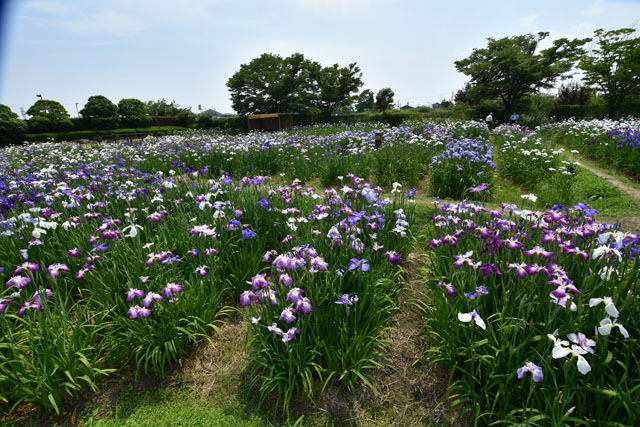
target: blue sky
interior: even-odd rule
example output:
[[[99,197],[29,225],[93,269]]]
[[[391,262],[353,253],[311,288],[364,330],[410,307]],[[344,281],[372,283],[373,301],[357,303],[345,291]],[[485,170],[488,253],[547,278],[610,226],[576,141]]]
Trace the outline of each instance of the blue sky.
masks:
[[[389,86],[402,104],[428,105],[449,97],[466,83],[467,78],[456,71],[453,62],[467,56],[473,48],[484,47],[487,39],[548,30],[551,39],[561,37],[589,37],[596,28],[612,29],[638,25],[640,20],[640,0],[469,1],[349,0],[98,0],[5,0],[0,24],[0,101],[20,115],[20,107],[27,109],[37,100],[36,94],[61,102],[73,117],[91,95],[102,94],[115,103],[124,98],[137,98],[144,101],[164,98],[197,111],[198,105],[232,113],[226,81],[240,66],[265,52],[287,56],[297,51],[325,65],[357,62],[362,71],[364,87],[376,91]]]

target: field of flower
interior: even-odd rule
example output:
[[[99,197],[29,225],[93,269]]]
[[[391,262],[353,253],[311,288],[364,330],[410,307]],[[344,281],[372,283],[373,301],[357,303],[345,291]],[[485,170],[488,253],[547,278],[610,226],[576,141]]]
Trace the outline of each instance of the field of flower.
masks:
[[[489,132],[484,123],[407,123],[400,127],[313,127],[285,133],[235,135],[202,132],[148,139],[139,144],[38,144],[2,149],[0,155],[0,278],[5,285],[0,294],[0,407],[4,412],[31,406],[58,413],[63,402],[99,387],[101,379],[125,367],[159,377],[188,356],[192,344],[214,336],[232,309],[245,313],[251,332],[247,359],[260,400],[275,398],[285,414],[294,396],[312,398],[329,382],[349,388],[374,387],[368,373],[384,362],[382,333],[397,310],[405,260],[414,249],[416,234],[428,235],[431,262],[423,283],[430,292],[427,320],[431,360],[445,360],[451,370],[454,401],[483,421],[526,421],[539,424],[609,420],[633,424],[640,399],[640,370],[638,363],[638,236],[593,220],[596,211],[575,198],[580,194],[575,176],[579,168],[552,139],[568,127],[532,131],[508,125]],[[505,202],[495,209],[494,183],[498,176],[526,192],[518,206]],[[473,202],[437,203],[433,209],[416,202],[419,193]],[[427,229],[415,230],[416,209],[432,214],[433,222]],[[383,146],[374,149],[375,133],[382,133]],[[543,211],[528,210],[534,204]]]

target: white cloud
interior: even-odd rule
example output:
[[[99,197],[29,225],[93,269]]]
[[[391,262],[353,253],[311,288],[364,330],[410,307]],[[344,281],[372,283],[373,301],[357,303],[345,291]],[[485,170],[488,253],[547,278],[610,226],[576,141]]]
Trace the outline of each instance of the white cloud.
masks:
[[[607,11],[607,9],[602,1],[595,1],[591,6],[590,8],[582,10],[580,13],[582,15],[594,17],[598,17],[604,15]]]
[[[537,15],[533,14],[519,19],[519,23],[521,28],[528,30],[532,28],[534,24],[538,17]]]
[[[96,36],[107,35],[125,37],[131,36],[144,29],[142,23],[132,16],[114,12],[97,12],[75,19],[62,22],[62,25],[72,33],[83,36]]]
[[[348,10],[364,8],[371,6],[372,1],[368,0],[295,0],[299,7],[307,9],[335,11],[336,10]]]
[[[66,16],[70,15],[74,15],[78,13],[78,10],[66,4],[56,1],[35,1],[26,3],[27,7],[41,13]]]

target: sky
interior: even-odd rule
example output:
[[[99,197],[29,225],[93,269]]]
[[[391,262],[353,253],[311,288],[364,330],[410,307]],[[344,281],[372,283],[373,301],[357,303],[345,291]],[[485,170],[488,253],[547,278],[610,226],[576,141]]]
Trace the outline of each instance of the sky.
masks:
[[[198,112],[198,106],[226,113],[233,112],[226,82],[240,67],[265,52],[285,57],[297,52],[324,65],[357,63],[362,72],[363,88],[375,92],[387,86],[394,90],[396,102],[413,106],[428,105],[449,98],[469,80],[455,69],[454,61],[467,57],[473,49],[486,47],[486,38],[498,38],[542,31],[551,33],[545,44],[559,37],[582,38],[591,36],[596,28],[613,29],[640,25],[640,0],[565,0],[513,1],[350,0],[0,0],[0,104],[8,105],[17,114],[33,105],[39,95],[62,103],[73,118],[91,95],[104,95],[115,103],[124,98],[136,98],[143,101],[165,99]]]

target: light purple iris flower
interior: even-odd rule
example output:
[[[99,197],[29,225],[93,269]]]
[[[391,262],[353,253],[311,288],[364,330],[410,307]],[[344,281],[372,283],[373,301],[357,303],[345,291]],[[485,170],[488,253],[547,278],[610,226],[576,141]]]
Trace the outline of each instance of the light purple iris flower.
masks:
[[[173,282],[169,282],[162,290],[162,292],[165,297],[165,298],[169,299],[173,298],[175,294],[177,294],[181,292],[183,288],[180,284]]]
[[[350,271],[354,270],[359,269],[364,272],[368,271],[370,268],[369,263],[368,265],[368,260],[365,259],[359,260],[355,258],[352,258],[349,263],[348,268],[347,270]]]
[[[525,365],[517,370],[518,379],[522,379],[527,372],[531,372],[532,376],[532,380],[535,382],[539,382],[543,380],[543,375],[542,368],[536,365],[532,362],[525,362]]]
[[[279,319],[284,321],[288,324],[289,324],[293,322],[298,319],[294,316],[294,312],[292,308],[288,307],[282,311],[282,312]]]
[[[351,296],[348,294],[344,294],[340,296],[339,300],[334,303],[343,305],[352,306],[358,301],[358,296],[356,295]]]
[[[60,273],[60,271],[66,271],[66,272],[70,271],[69,267],[64,264],[57,263],[53,263],[55,264],[50,265],[47,269],[49,273],[52,277],[58,277]]]
[[[302,299],[302,293],[304,293],[304,290],[299,288],[292,288],[288,293],[286,299],[286,301],[295,304],[300,300]]]
[[[126,301],[127,303],[131,302],[135,297],[144,298],[145,294],[144,291],[140,290],[141,289],[130,288],[126,293],[127,297]]]
[[[311,302],[308,298],[304,297],[297,301],[296,308],[296,310],[302,311],[302,313],[306,315],[312,312],[312,307]]]
[[[241,306],[245,307],[251,305],[252,302],[258,300],[258,296],[253,292],[248,290],[243,292],[242,292],[240,296],[240,302]]]
[[[6,287],[8,288],[13,286],[14,287],[18,289],[20,289],[27,285],[32,280],[28,277],[18,276],[14,276],[6,282]]]

